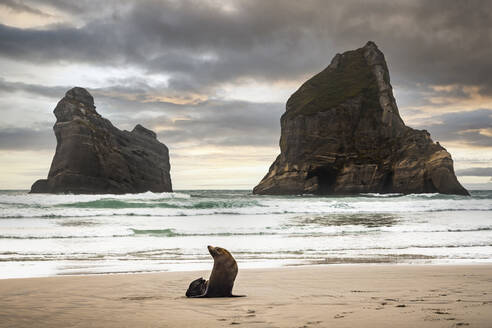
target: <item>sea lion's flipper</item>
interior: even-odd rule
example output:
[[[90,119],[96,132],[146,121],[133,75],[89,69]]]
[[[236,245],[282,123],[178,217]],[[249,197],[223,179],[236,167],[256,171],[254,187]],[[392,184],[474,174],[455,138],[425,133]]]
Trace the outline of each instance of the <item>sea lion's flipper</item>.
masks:
[[[205,282],[200,281],[200,286],[202,289],[197,293],[187,297],[196,298],[207,298],[211,297],[208,294],[209,282],[208,280],[206,281],[201,278],[200,279],[201,279]],[[194,281],[198,281],[199,279],[198,279]]]
[[[187,290],[185,295],[188,297],[195,297],[200,296],[206,294],[207,287],[208,285],[208,281],[207,281],[202,278],[198,278],[190,283],[188,290]]]

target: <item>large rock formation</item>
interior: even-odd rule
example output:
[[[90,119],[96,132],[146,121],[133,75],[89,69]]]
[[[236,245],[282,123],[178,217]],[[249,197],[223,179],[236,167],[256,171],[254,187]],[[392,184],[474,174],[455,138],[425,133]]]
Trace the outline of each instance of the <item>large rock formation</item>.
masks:
[[[400,116],[392,91],[388,69],[383,54],[373,42],[368,42],[363,48],[336,55],[327,68],[304,83],[287,101],[286,110],[281,119],[280,154],[271,166],[269,171],[253,192],[257,194],[347,194],[375,192],[382,193],[438,193],[469,195],[455,177],[451,155],[438,143],[434,143],[427,131],[413,129],[406,126]]]
[[[156,134],[140,125],[136,125],[132,132],[122,131],[113,126],[110,121],[104,118],[96,112],[93,98],[85,89],[77,87],[68,91],[63,99],[59,102],[54,110],[57,121],[53,127],[57,141],[56,152],[51,165],[48,178],[36,181],[31,188],[31,193],[113,193],[117,194],[126,193],[136,193],[148,191],[157,192],[167,192],[172,191],[168,148],[157,140]]]

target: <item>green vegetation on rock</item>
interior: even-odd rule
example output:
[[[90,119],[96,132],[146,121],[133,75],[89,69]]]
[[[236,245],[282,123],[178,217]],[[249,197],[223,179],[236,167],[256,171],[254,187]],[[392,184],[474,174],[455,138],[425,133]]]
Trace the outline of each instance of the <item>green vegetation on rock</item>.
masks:
[[[362,49],[345,52],[340,58],[340,62],[336,68],[327,68],[310,79],[289,98],[288,105],[289,109],[284,115],[284,119],[294,117],[298,115],[310,115],[336,106],[348,100],[361,94],[377,94],[377,84],[370,67],[365,60]]]

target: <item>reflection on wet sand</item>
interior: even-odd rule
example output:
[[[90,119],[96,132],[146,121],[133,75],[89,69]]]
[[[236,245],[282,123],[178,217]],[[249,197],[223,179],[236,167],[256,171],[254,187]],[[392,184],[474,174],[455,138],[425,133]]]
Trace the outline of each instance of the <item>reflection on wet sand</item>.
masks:
[[[400,217],[397,215],[384,213],[378,214],[371,214],[373,213],[363,214],[359,213],[357,214],[335,214],[312,216],[300,216],[292,218],[292,226],[303,226],[307,225],[328,226],[336,226],[359,225],[369,228],[384,227],[390,227],[395,225],[400,221]]]

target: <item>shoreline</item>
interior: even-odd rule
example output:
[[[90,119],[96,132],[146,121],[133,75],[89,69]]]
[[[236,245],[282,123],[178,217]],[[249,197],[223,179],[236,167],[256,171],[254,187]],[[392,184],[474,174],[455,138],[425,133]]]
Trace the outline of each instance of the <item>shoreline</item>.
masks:
[[[376,264],[362,264],[318,265],[255,269],[240,269],[234,289],[235,295],[247,294],[244,298],[187,299],[184,294],[190,282],[201,276],[207,279],[211,270],[128,274],[106,274],[4,279],[0,280],[0,327],[67,327],[71,326],[112,327],[175,327],[179,326],[196,327],[212,327],[238,325],[249,327],[323,327],[333,325],[337,327],[456,327],[461,326],[484,327],[492,321],[492,263],[447,265],[436,264]]]
[[[238,262],[239,268],[241,271],[268,270],[278,270],[294,268],[341,267],[345,266],[350,267],[355,267],[359,266],[363,267],[382,266],[412,266],[416,267],[439,266],[454,266],[458,267],[465,266],[492,266],[492,263],[488,258],[482,262],[478,261],[474,262],[467,259],[466,262],[430,263],[387,262],[353,262],[301,264],[289,264],[277,266],[246,267],[242,267],[240,262]],[[212,259],[210,262],[210,269],[168,270],[129,271],[117,272],[92,272],[72,274],[59,274],[42,276],[24,277],[10,277],[4,278],[0,277],[0,282],[7,280],[30,279],[37,279],[65,277],[81,277],[123,275],[146,275],[153,274],[176,273],[205,272],[211,272],[213,265]]]

